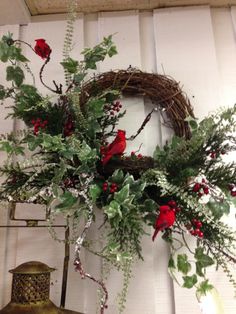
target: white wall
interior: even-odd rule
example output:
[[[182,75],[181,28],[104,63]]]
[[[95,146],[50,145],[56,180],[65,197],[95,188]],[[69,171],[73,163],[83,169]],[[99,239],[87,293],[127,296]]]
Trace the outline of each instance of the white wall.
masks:
[[[151,72],[165,73],[173,77],[183,85],[183,90],[187,93],[193,104],[195,114],[201,118],[209,112],[222,105],[232,106],[236,98],[236,45],[235,41],[236,9],[211,9],[207,7],[189,7],[185,8],[164,9],[147,12],[130,11],[124,12],[110,12],[80,16],[76,22],[75,43],[73,54],[79,56],[82,47],[94,45],[104,36],[111,33],[115,33],[114,38],[120,55],[108,60],[99,67],[99,71],[106,71],[110,69],[126,68],[130,65]],[[159,239],[153,244],[148,236],[143,241],[144,254],[145,262],[138,262],[135,266],[134,275],[131,281],[127,305],[126,314],[190,314],[201,314],[193,292],[182,289],[173,284],[166,271],[168,250],[163,242]],[[11,276],[7,274],[7,270],[23,262],[31,260],[39,260],[59,269],[54,274],[52,280],[51,297],[54,302],[59,304],[63,250],[63,245],[52,241],[46,230],[0,230],[0,307],[9,302],[10,294]],[[33,44],[35,38],[45,38],[52,48],[52,60],[45,71],[48,85],[54,79],[59,82],[63,77],[62,69],[58,63],[61,59],[60,52],[62,48],[65,22],[61,21],[32,23],[22,27],[14,26],[0,28],[1,34],[9,29],[22,39]],[[96,286],[87,281],[80,280],[78,275],[73,272],[72,257],[70,268],[67,308],[76,310],[90,314],[96,313]],[[157,113],[145,130],[145,131],[129,149],[137,148],[142,143],[142,154],[151,154],[156,143],[163,143],[170,133],[160,122],[160,118]],[[140,99],[133,98],[124,100],[128,110],[128,118],[121,123],[131,133],[137,129],[151,105]],[[223,297],[225,305],[225,314],[235,314],[236,302],[233,298],[233,291],[224,274],[212,275],[214,281]],[[117,314],[115,299],[120,286],[120,277],[116,272],[112,272],[108,282],[108,287],[110,291],[109,307],[107,314]],[[84,253],[83,258],[88,270],[99,275],[101,267],[101,261],[92,259],[88,253]],[[26,49],[25,53],[32,61],[31,68],[35,74],[40,67],[41,60]],[[4,112],[1,110],[1,132],[10,130],[13,126],[11,121],[4,122]],[[7,220],[5,211],[1,210],[0,216],[3,223]],[[95,237],[97,231],[95,225],[88,237]],[[3,79],[2,63],[0,69],[0,85]],[[27,209],[22,209],[21,214],[27,214]],[[42,93],[47,91],[42,87]],[[63,237],[63,231],[58,231]]]

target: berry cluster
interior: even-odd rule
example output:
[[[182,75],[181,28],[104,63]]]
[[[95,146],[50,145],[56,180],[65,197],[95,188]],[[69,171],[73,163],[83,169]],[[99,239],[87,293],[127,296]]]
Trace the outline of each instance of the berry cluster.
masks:
[[[209,187],[207,185],[205,180],[203,179],[202,178],[202,183],[195,183],[193,187],[193,192],[198,193],[199,198],[200,197],[205,194],[205,195],[209,194]]]
[[[131,154],[131,158],[133,159],[137,159],[135,158],[140,159],[143,157],[142,154],[139,153],[137,156],[135,151],[132,151]]]
[[[39,129],[39,128],[44,129],[45,129],[48,124],[48,122],[49,121],[45,120],[44,121],[39,118],[35,119],[37,120],[32,119],[34,120],[31,120],[32,125],[33,123],[34,129],[34,135],[38,135]]]
[[[234,184],[229,184],[229,188],[231,196],[236,197],[236,185]]]
[[[194,236],[199,236],[197,237],[203,238],[204,234],[203,233],[200,229],[202,226],[202,222],[194,218],[193,220],[192,218],[191,224],[192,222],[192,226],[190,227],[194,228],[190,230],[190,234]]]
[[[117,102],[114,102],[110,105],[108,105],[108,104],[104,106],[104,109],[108,111],[111,116],[113,116],[121,110],[122,106],[122,105],[119,101],[115,101]]]
[[[74,124],[71,118],[72,117],[69,117],[66,122],[64,126],[64,135],[65,137],[70,136],[73,134],[74,128]]]
[[[173,209],[175,213],[177,213],[181,211],[181,209],[182,208],[178,207],[177,203],[173,200],[169,200],[167,204]]]
[[[117,191],[118,187],[116,183],[112,183],[104,182],[103,185],[103,190],[104,192],[109,191],[109,193],[115,193]]]
[[[217,150],[213,151],[210,151],[209,154],[210,158],[215,159],[219,157],[220,155],[224,155],[226,153],[225,150]]]
[[[71,188],[75,186],[75,182],[74,179],[68,178],[66,178],[63,183],[64,183],[65,188]]]

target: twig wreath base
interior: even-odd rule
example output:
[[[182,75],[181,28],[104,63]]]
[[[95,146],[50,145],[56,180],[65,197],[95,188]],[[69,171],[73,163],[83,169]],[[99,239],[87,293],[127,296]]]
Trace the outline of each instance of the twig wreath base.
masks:
[[[190,116],[194,117],[193,110],[188,97],[184,94],[179,85],[179,83],[170,77],[163,75],[143,72],[133,68],[126,70],[121,70],[105,72],[96,76],[83,85],[80,101],[82,107],[86,104],[90,97],[101,94],[104,90],[114,89],[120,91],[123,96],[141,96],[149,98],[157,107],[161,112],[165,112],[166,116],[169,119],[168,124],[174,131],[176,135],[187,138],[191,137],[190,129],[188,123],[185,121],[186,117]]]

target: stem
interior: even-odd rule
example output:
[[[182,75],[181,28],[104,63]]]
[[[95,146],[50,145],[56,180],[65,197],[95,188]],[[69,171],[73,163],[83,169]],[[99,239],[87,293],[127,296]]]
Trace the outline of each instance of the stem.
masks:
[[[85,271],[82,264],[80,257],[81,251],[82,246],[86,236],[86,234],[92,223],[93,219],[93,205],[87,194],[90,182],[93,180],[93,176],[89,176],[91,177],[87,177],[85,183],[82,187],[81,191],[79,192],[79,196],[83,198],[88,208],[88,218],[83,230],[80,236],[76,241],[75,250],[75,260],[74,262],[75,268],[80,274],[82,279],[86,278],[86,277],[97,283],[100,286],[104,293],[104,297],[101,301],[100,310],[100,314],[104,314],[105,309],[107,308],[108,294],[107,288],[102,280],[98,280],[90,274]]]
[[[43,86],[50,90],[50,91],[55,93],[58,94],[62,94],[62,85],[60,84],[59,88],[55,81],[53,81],[53,82],[56,88],[54,91],[51,87],[50,87],[44,83],[42,76],[43,71],[46,65],[50,60],[50,56],[51,52],[50,52],[46,60],[42,66],[39,73],[40,80]]]

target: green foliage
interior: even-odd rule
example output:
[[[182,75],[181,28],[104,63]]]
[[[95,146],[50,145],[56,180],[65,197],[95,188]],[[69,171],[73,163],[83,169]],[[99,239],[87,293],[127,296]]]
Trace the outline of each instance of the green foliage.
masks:
[[[21,68],[18,66],[12,67],[14,66],[8,66],[6,70],[7,71],[7,75],[6,77],[7,81],[13,81],[16,85],[18,88],[23,82],[24,78],[24,74]]]
[[[197,293],[199,299],[202,296],[206,295],[207,293],[208,292],[212,290],[214,288],[213,285],[209,284],[209,280],[205,280],[203,281],[198,285],[196,293]]]
[[[214,260],[209,256],[203,253],[204,249],[200,247],[199,247],[195,249],[195,254],[194,256],[196,260],[196,273],[200,276],[204,276],[203,272],[202,270],[209,266],[213,265],[214,264]]]
[[[81,52],[84,56],[85,69],[97,69],[97,62],[102,61],[103,61],[108,54],[109,58],[118,53],[115,46],[112,41],[112,35],[109,36],[104,38],[102,42],[94,47],[95,48],[86,48]]]
[[[188,261],[188,258],[186,254],[178,254],[177,259],[177,264],[178,270],[182,272],[183,274],[187,274],[191,269],[191,265]]]
[[[76,73],[78,69],[78,65],[79,63],[78,61],[73,59],[69,57],[65,60],[66,61],[61,62],[61,64],[65,70],[69,73],[74,74]]]
[[[183,287],[190,289],[191,288],[196,284],[198,280],[197,281],[197,277],[194,273],[192,276],[183,276],[183,278],[184,282]]]

